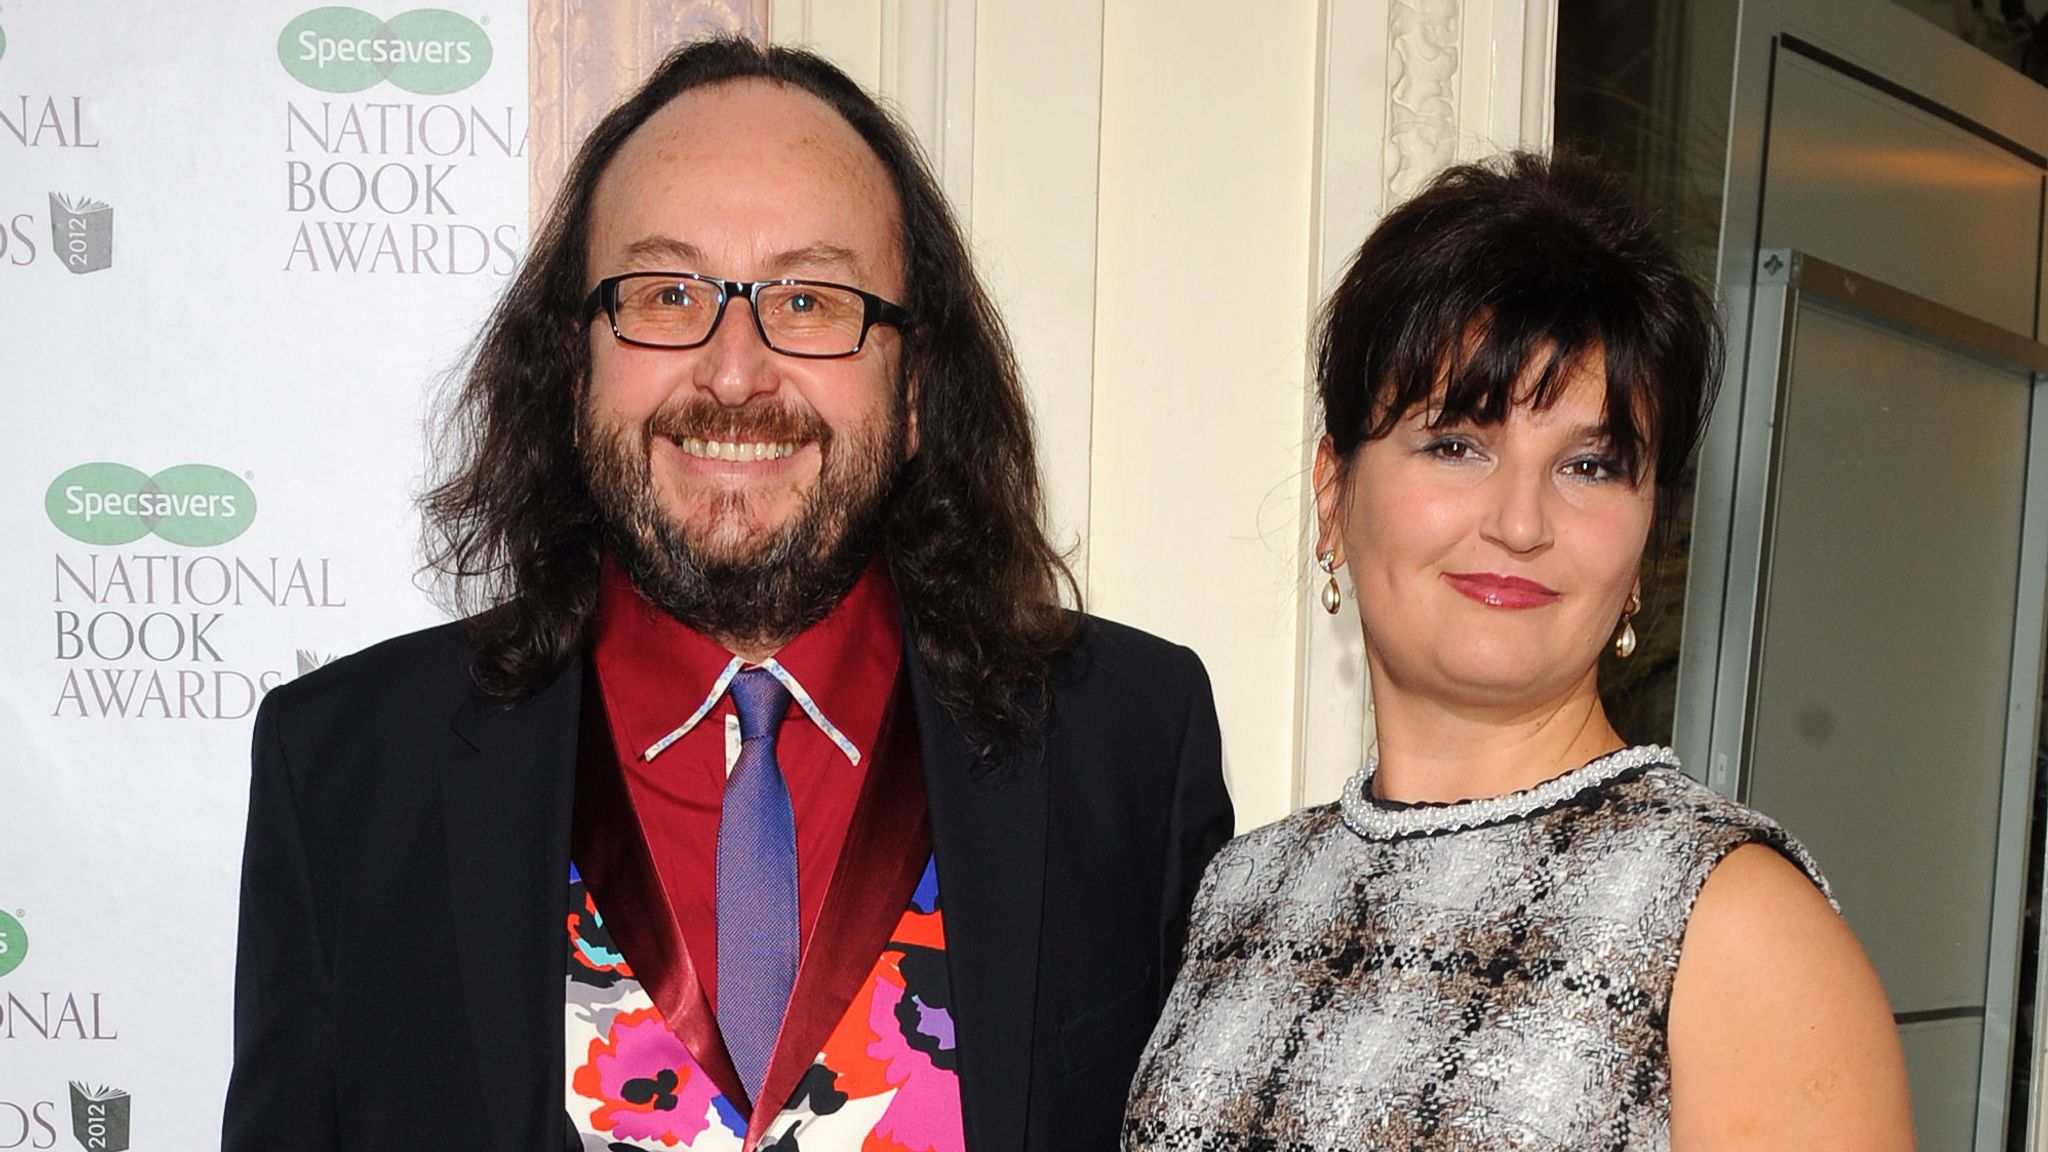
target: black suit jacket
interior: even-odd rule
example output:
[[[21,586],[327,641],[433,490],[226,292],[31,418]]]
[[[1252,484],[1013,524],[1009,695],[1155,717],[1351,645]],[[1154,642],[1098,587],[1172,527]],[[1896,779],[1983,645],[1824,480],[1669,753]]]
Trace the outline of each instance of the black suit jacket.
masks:
[[[390,640],[271,692],[257,716],[237,962],[233,1068],[224,1123],[225,1152],[563,1149],[564,1143],[564,918],[583,670],[579,663],[529,699],[508,707],[479,700],[470,684],[471,648],[458,624]],[[971,1152],[1113,1148],[1129,1081],[1178,965],[1188,907],[1205,864],[1232,828],[1209,681],[1194,653],[1128,628],[1089,618],[1074,649],[1055,661],[1050,722],[994,772],[976,772],[968,742],[938,704],[913,642],[904,647],[945,914],[964,1124]]]

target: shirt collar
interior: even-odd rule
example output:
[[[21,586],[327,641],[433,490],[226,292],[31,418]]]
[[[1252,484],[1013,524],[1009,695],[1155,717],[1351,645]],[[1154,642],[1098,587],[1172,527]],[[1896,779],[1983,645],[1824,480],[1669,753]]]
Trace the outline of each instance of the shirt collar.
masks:
[[[620,754],[650,762],[716,710],[733,677],[746,663],[708,636],[669,617],[641,596],[622,570],[608,555],[603,566],[593,640],[593,658]],[[853,765],[860,765],[878,734],[901,659],[903,638],[897,599],[884,565],[878,556],[828,615],[760,664],[784,684],[801,710]]]

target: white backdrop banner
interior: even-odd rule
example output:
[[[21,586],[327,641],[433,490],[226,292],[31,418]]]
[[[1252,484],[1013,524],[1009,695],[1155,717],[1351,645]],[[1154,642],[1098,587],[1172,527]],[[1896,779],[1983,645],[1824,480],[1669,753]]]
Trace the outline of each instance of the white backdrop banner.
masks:
[[[527,10],[524,0],[483,0],[454,9],[318,7],[254,0],[159,6],[116,0],[6,0],[0,7],[0,386],[6,398],[0,613],[0,1150],[67,1148],[191,1152],[215,1146],[228,1065],[237,879],[252,715],[263,692],[337,655],[440,618],[414,580],[422,418],[527,244]]]

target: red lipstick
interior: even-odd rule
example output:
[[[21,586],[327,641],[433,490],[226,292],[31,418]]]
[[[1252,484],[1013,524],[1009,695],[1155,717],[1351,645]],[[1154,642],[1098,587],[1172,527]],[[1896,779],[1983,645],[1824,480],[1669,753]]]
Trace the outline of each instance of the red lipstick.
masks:
[[[1473,600],[1488,606],[1511,609],[1529,609],[1551,604],[1562,598],[1560,593],[1538,582],[1515,576],[1482,572],[1478,573],[1445,573],[1441,578],[1455,590]]]

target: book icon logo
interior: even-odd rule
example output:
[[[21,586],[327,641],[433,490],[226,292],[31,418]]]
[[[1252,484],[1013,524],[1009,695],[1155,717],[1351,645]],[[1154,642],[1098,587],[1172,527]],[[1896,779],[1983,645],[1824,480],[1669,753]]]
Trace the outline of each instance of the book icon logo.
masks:
[[[50,192],[49,197],[53,246],[67,269],[77,275],[109,268],[112,262],[113,232],[112,208],[104,202],[85,197],[73,198]]]
[[[302,676],[332,661],[337,657],[331,654],[325,654],[306,649],[296,649],[296,656],[297,675]]]
[[[73,1134],[79,1145],[90,1152],[127,1152],[130,1146],[131,1095],[124,1090],[73,1081],[69,1083]]]

